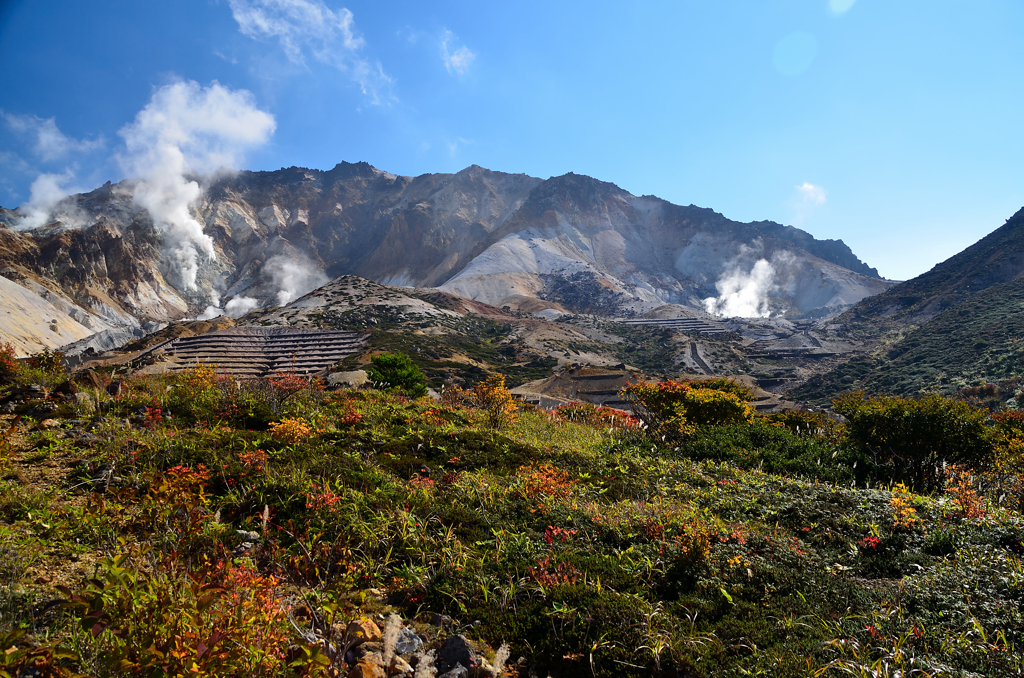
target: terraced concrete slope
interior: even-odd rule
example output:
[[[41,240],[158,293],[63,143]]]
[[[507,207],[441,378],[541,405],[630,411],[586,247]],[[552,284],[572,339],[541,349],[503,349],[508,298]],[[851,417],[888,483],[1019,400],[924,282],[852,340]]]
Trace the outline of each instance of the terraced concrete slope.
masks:
[[[240,377],[253,378],[278,373],[306,375],[324,373],[335,364],[362,349],[367,340],[367,334],[334,330],[293,329],[274,327],[236,327],[194,336],[176,338],[158,346],[136,359],[148,358],[157,360],[155,371],[177,372],[202,364],[215,366],[218,372]]]
[[[641,316],[672,303],[703,314],[706,299],[720,295],[722,280],[749,277],[760,261],[772,271],[763,283],[763,313],[820,314],[838,310],[889,287],[841,241],[817,240],[799,229],[769,222],[738,223],[708,209],[678,206],[652,196],[635,196],[609,183],[572,173],[547,180],[472,166],[458,173],[401,177],[361,163],[342,163],[328,171],[294,168],[205,178],[203,196],[191,206],[191,214],[212,242],[212,254],[198,250],[194,284],[159,226],[132,199],[137,182],[127,181],[68,198],[45,227],[22,232],[18,213],[0,208],[0,275],[19,284],[56,288],[78,307],[118,327],[224,313],[237,317],[254,308],[284,305],[337,276],[351,274],[386,284],[439,289],[495,306],[551,315],[585,312],[606,316]]]

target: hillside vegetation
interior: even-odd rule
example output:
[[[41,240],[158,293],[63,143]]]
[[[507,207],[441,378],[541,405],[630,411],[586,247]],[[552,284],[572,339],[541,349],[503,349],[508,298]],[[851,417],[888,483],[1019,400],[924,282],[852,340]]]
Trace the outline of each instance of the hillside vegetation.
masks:
[[[0,497],[0,676],[85,674],[166,676],[445,675],[504,676],[938,676],[1018,675],[1022,669],[1024,426],[1015,414],[992,419],[967,404],[936,397],[919,401],[849,397],[835,403],[849,424],[795,412],[756,416],[747,389],[726,379],[633,385],[624,392],[638,416],[581,404],[548,413],[518,406],[497,374],[469,389],[447,388],[442,401],[406,396],[402,384],[422,384],[403,359],[376,361],[379,390],[335,391],[283,373],[259,382],[237,382],[205,366],[174,376],[133,377],[91,373],[69,381],[51,353],[23,365],[0,353],[3,401]]]

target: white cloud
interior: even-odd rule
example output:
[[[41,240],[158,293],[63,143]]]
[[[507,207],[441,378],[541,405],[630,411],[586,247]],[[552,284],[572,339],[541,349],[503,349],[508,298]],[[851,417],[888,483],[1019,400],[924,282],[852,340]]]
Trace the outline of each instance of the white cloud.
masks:
[[[276,40],[290,60],[298,64],[305,64],[307,54],[317,61],[331,66],[348,75],[375,104],[391,99],[390,89],[392,81],[379,62],[372,62],[358,54],[366,43],[355,31],[353,13],[344,7],[334,12],[321,0],[228,0],[242,35],[259,40]]]
[[[798,195],[795,206],[797,211],[793,222],[798,225],[805,221],[811,214],[815,208],[826,203],[826,191],[821,187],[805,181],[804,183],[795,187],[797,191]]]
[[[55,118],[43,118],[33,115],[19,115],[7,113],[2,114],[8,125],[14,132],[24,136],[34,137],[33,151],[42,160],[48,162],[60,159],[73,153],[87,153],[103,147],[105,141],[101,138],[91,139],[76,139],[68,136],[61,132],[55,122]]]
[[[446,68],[449,73],[454,73],[459,76],[463,76],[467,74],[470,66],[476,57],[476,54],[463,45],[456,48],[454,46],[458,39],[452,31],[446,29],[443,34],[442,39],[442,54],[444,63]]]
[[[459,137],[456,140],[447,142],[447,146],[450,157],[455,157],[461,149],[461,147],[473,144],[473,140]]]
[[[806,182],[796,187],[801,196],[801,202],[811,205],[820,205],[826,203],[826,195],[825,190],[821,187]]]
[[[172,263],[185,289],[195,290],[201,250],[210,259],[215,258],[213,242],[190,212],[190,206],[203,194],[199,184],[188,176],[234,166],[246,150],[263,144],[276,129],[273,116],[257,108],[252,94],[244,90],[229,90],[215,81],[206,89],[193,81],[179,81],[158,89],[133,121],[118,132],[125,140],[126,150],[118,159],[128,176],[141,179],[134,189],[134,202],[149,211],[157,228],[163,233]]]

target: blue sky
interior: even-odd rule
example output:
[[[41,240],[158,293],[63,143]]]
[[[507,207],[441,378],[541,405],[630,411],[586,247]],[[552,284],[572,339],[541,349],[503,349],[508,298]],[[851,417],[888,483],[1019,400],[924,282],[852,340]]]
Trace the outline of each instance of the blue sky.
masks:
[[[846,0],[691,2],[342,3],[335,0],[110,0],[102,3],[9,1],[0,3],[0,203],[11,208],[28,200],[32,182],[45,172],[64,190],[92,188],[139,165],[125,160],[135,117],[173,83],[194,82],[198,92],[209,92],[213,82],[262,115],[257,132],[228,144],[225,158],[239,169],[272,169],[294,165],[327,169],[342,161],[364,161],[401,175],[456,171],[474,163],[491,169],[547,177],[573,171],[615,183],[632,192],[710,208],[741,221],[768,219],[799,226],[821,238],[841,238],[887,278],[902,279],[921,273],[998,227],[1024,203],[1024,4],[1018,0],[973,2]]]

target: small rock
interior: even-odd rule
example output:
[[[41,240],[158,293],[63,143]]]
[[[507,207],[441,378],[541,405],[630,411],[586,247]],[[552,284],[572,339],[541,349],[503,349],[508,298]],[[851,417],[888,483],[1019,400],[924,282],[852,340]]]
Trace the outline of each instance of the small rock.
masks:
[[[387,678],[383,668],[373,663],[361,661],[352,668],[348,674],[349,678]]]
[[[68,380],[60,384],[54,388],[53,393],[56,394],[66,396],[73,396],[78,393],[78,389],[76,385],[73,381]]]
[[[42,402],[29,409],[26,413],[27,416],[36,419],[43,419],[57,410],[57,408],[51,403],[46,402]]]
[[[17,406],[16,402],[12,400],[5,403],[0,407],[0,414],[13,414]]]
[[[350,623],[346,630],[346,634],[354,646],[367,642],[380,642],[382,636],[379,628],[372,620],[357,620]]]
[[[432,625],[436,626],[445,627],[443,628],[450,627],[453,623],[451,616],[434,613],[431,621]]]
[[[86,373],[85,377],[85,381],[94,388],[102,390],[104,388],[103,381],[96,372],[90,369]]]
[[[389,675],[411,675],[414,670],[410,664],[400,657],[397,656],[393,658],[389,671]]]
[[[256,542],[260,540],[260,535],[258,532],[242,530],[240,529],[236,530],[236,534],[244,541],[251,542]]]
[[[354,650],[355,656],[357,660],[376,657],[380,664],[383,665],[382,655],[384,647],[382,642],[366,641],[356,646]]]
[[[450,668],[460,665],[466,669],[476,666],[475,655],[469,640],[462,634],[450,637],[444,642],[438,653],[439,662],[443,668]]]
[[[327,383],[331,386],[353,388],[358,388],[369,381],[367,372],[360,370],[354,371],[330,373],[327,378]]]
[[[395,645],[395,653],[402,655],[416,652],[423,646],[423,640],[414,632],[408,628],[403,628],[400,633]]]
[[[440,676],[438,678],[466,678],[469,674],[469,670],[460,664],[457,664],[456,666]]]
[[[124,388],[124,384],[123,380],[119,379],[112,382],[106,388],[106,392],[111,396],[116,398],[122,395]]]
[[[232,556],[236,558],[243,556],[250,550],[255,546],[252,542],[244,541],[232,551]]]

